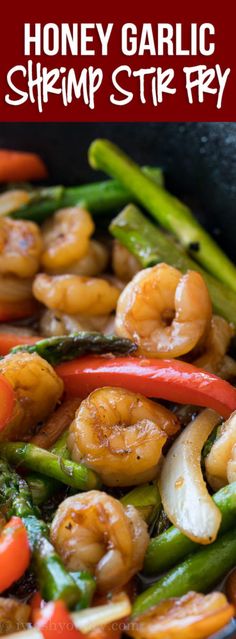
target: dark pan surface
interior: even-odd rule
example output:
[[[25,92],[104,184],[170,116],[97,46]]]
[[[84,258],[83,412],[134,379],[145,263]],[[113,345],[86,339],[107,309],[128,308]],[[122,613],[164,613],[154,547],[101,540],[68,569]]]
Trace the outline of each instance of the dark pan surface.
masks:
[[[138,161],[143,164],[161,165],[165,169],[169,188],[182,196],[186,196],[197,202],[197,208],[205,225],[214,235],[231,257],[234,258],[236,247],[236,168],[236,123],[124,123],[100,123],[96,124],[72,123],[0,123],[0,147],[35,150],[42,154],[49,166],[52,182],[72,184],[98,179],[98,175],[89,168],[87,161],[87,149],[90,142],[96,137],[106,137],[118,143]]]
[[[96,124],[72,123],[0,123],[0,147],[39,152],[45,160],[50,172],[50,180],[55,183],[76,184],[99,179],[100,175],[91,170],[87,162],[87,150],[90,142],[96,137],[105,137],[117,143],[141,164],[159,165],[164,168],[168,187],[177,194],[191,202],[198,216],[230,256],[235,260],[236,246],[236,123],[100,123]],[[236,624],[232,624],[223,631],[214,636],[214,639],[227,639],[236,637]]]

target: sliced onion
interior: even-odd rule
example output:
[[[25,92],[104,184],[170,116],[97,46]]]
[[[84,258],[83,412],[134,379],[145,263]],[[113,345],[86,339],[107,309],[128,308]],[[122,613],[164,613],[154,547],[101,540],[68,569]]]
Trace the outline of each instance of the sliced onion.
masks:
[[[28,629],[14,633],[6,635],[8,639],[43,639],[43,635],[42,634],[36,627],[33,627]]]
[[[164,509],[171,522],[193,541],[204,544],[208,544],[215,540],[221,521],[221,514],[208,492],[201,470],[201,451],[204,444],[213,429],[220,421],[220,417],[214,410],[206,409],[199,414],[194,421],[189,424],[175,442],[168,453],[163,465],[159,486]]]
[[[21,190],[16,189],[14,190],[10,190],[0,194],[0,216],[5,216],[27,204],[31,198],[29,192]]]
[[[130,615],[131,611],[131,603],[126,593],[122,592],[113,597],[111,601],[107,604],[85,609],[71,614],[71,617],[76,628],[80,630],[84,633],[88,633],[95,628],[120,620]],[[8,635],[8,639],[43,639],[41,632],[36,628],[33,627],[26,630]]]
[[[233,447],[231,459],[229,461],[227,465],[227,473],[228,483],[232,483],[236,481],[236,445],[233,446]]]
[[[19,302],[33,298],[32,289],[32,279],[22,279],[12,276],[4,276],[0,275],[0,302]]]
[[[79,612],[72,613],[71,616],[76,627],[83,632],[87,633],[99,626],[106,625],[130,615],[131,611],[131,606],[130,601],[126,593],[122,592],[114,597],[108,604],[85,609]]]
[[[26,327],[22,326],[7,324],[0,323],[0,334],[8,334],[26,337],[32,336],[36,336],[36,332],[32,329],[27,326]]]

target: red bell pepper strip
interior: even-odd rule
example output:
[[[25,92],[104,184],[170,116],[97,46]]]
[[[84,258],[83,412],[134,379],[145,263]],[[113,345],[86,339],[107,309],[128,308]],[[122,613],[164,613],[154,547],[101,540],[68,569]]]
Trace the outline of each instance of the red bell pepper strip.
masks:
[[[45,639],[84,639],[85,635],[76,629],[63,601],[58,600],[54,602],[50,602],[38,611],[35,621],[35,625],[42,634]]]
[[[46,179],[48,175],[46,167],[40,156],[34,153],[28,152],[5,149],[0,149],[0,182],[15,182]]]
[[[39,591],[36,591],[31,598],[30,603],[31,610],[30,619],[33,625],[36,622],[39,615],[40,611],[46,604],[47,603],[43,600]]]
[[[19,517],[12,517],[8,523],[4,527],[0,535],[0,591],[1,593],[7,589],[24,574],[29,565],[30,559],[30,549],[26,529],[22,521]]]
[[[4,322],[11,321],[19,319],[23,319],[35,315],[39,308],[39,306],[35,299],[32,298],[18,302],[0,301],[0,322]]]
[[[116,624],[112,623],[108,624],[104,626],[100,626],[92,630],[86,634],[86,639],[120,639],[122,632],[122,628],[124,628],[124,620],[119,620]],[[41,619],[41,610],[47,606],[46,602],[42,598],[39,592],[35,592],[30,602],[31,608],[31,620],[33,624],[37,626],[37,621]],[[97,605],[101,605],[108,602],[102,599],[98,601]],[[80,631],[79,634],[84,639],[84,636]],[[63,614],[63,620],[64,618],[64,612]],[[42,628],[40,628],[40,629],[42,633]],[[70,623],[71,625],[71,618]]]
[[[7,355],[15,346],[24,345],[34,344],[42,338],[38,336],[25,336],[19,335],[12,333],[0,333],[0,355],[3,356]]]
[[[114,358],[90,356],[60,364],[56,368],[57,373],[63,380],[67,396],[72,397],[76,396],[85,397],[94,389],[105,386],[116,386],[125,388],[134,392],[140,393],[150,398],[159,398],[182,404],[189,404],[212,408],[226,419],[236,408],[236,388],[216,376],[177,359],[169,360],[146,359],[131,357]]]
[[[7,425],[10,420],[12,416],[15,402],[15,393],[11,385],[6,378],[2,375],[0,375],[0,432]]]

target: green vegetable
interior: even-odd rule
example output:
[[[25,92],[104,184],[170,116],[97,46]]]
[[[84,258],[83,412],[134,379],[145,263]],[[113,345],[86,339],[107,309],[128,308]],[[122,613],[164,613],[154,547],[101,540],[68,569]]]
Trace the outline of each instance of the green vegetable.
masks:
[[[90,332],[82,331],[74,334],[62,336],[46,338],[31,345],[22,345],[15,347],[10,352],[17,353],[24,351],[31,353],[35,352],[49,362],[53,366],[62,362],[72,360],[76,358],[90,353],[97,354],[107,353],[122,354],[129,354],[133,352],[137,349],[137,345],[127,339],[118,337],[111,335],[105,336],[97,332]]]
[[[206,441],[202,450],[201,456],[202,458],[202,465],[204,469],[204,461],[207,456],[210,452],[211,449],[219,434],[221,430],[221,425],[217,424],[219,425],[216,425],[212,432]]]
[[[153,520],[153,525],[151,531],[151,537],[154,533],[157,537],[163,533],[170,528],[171,524],[170,520],[169,519],[162,506],[157,514],[157,515],[154,521]]]
[[[234,293],[228,288],[204,270],[186,254],[182,247],[178,246],[172,238],[155,226],[133,205],[129,205],[113,220],[110,226],[110,231],[114,237],[118,239],[120,243],[127,247],[129,251],[137,257],[144,268],[161,262],[165,262],[185,272],[190,269],[200,272],[204,278],[210,293],[215,312],[236,325],[236,301]]]
[[[192,541],[181,532],[174,526],[172,526],[160,535],[150,540],[145,559],[144,566],[144,571],[149,574],[162,573],[183,559],[189,554],[199,550],[199,545]],[[212,498],[221,512],[222,518],[220,533],[224,532],[234,525],[236,516],[236,482],[226,486],[217,492]]]
[[[89,149],[89,158],[90,164],[93,168],[102,170],[118,180],[124,188],[129,189],[135,199],[139,201],[167,231],[174,233],[182,245],[191,252],[199,263],[234,291],[236,291],[236,267],[229,259],[197,221],[188,207],[151,180],[148,176],[143,174],[138,165],[134,162],[123,152],[113,144],[106,140],[98,139],[93,142]]]
[[[40,505],[49,499],[60,487],[60,483],[51,477],[47,477],[46,475],[41,475],[35,472],[27,474],[25,478],[30,489],[34,505]],[[65,459],[69,459],[69,452],[67,446],[67,442],[68,430],[66,430],[58,439],[51,448],[50,451],[61,458]]]
[[[161,507],[161,499],[159,491],[157,484],[154,482],[141,485],[128,492],[126,495],[121,498],[121,502],[124,506],[131,505],[138,509],[143,518],[149,523],[160,509]]]
[[[43,599],[48,600],[63,599],[69,607],[76,605],[79,602],[81,594],[79,587],[64,567],[54,548],[48,539],[49,533],[47,525],[39,518],[39,510],[33,506],[30,492],[26,482],[12,469],[9,466],[5,460],[0,459],[0,509],[8,520],[13,515],[21,517],[25,524],[32,553],[32,564]]]
[[[36,467],[38,472],[55,479],[78,490],[90,490],[99,487],[100,483],[96,474],[84,465],[60,457],[47,450],[41,448],[29,443],[19,442],[5,442],[0,444],[0,456],[6,459],[14,465],[21,466],[34,471]]]
[[[89,607],[92,601],[93,596],[96,588],[96,581],[94,577],[90,573],[86,571],[81,571],[79,572],[70,572],[71,576],[77,585],[81,593],[80,599],[78,603],[75,608],[76,611]]]
[[[30,490],[33,502],[33,504],[38,506],[42,504],[48,500],[52,495],[56,493],[59,487],[59,483],[57,481],[50,477],[43,476],[37,473],[33,472],[26,475],[25,478]]]
[[[59,186],[35,189],[30,193],[31,197],[29,203],[12,212],[11,217],[18,219],[26,219],[41,223],[57,210],[63,208],[78,205],[84,206],[92,213],[102,213],[113,210],[118,210],[124,206],[129,202],[131,195],[129,190],[124,189],[116,180],[108,180],[106,181],[93,183],[83,186],[69,187]],[[143,167],[143,172],[151,178],[154,182],[163,186],[163,175],[161,169],[157,168]]]
[[[69,429],[66,429],[53,445],[50,449],[52,453],[61,457],[64,459],[68,459],[70,458],[69,451],[67,447],[67,441]]]
[[[161,601],[173,597],[179,597],[192,590],[205,593],[222,580],[225,575],[236,565],[236,529],[234,528],[219,538],[212,544],[204,547],[195,554],[192,555],[182,563],[177,565],[158,581],[139,596],[134,603],[133,615],[137,615],[157,604]]]

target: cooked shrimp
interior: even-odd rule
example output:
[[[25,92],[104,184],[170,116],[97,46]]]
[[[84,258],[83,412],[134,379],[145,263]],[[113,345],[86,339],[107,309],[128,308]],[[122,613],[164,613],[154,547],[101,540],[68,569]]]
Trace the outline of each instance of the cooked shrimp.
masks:
[[[209,294],[203,279],[200,274],[194,271],[189,271],[184,275],[178,270],[163,263],[139,272],[127,286],[121,294],[117,305],[116,322],[116,331],[118,335],[132,339],[138,344],[140,354],[151,357],[179,357],[191,351],[206,334],[210,324],[212,309]]]
[[[120,388],[105,387],[93,391],[81,404],[71,425],[68,440],[68,446],[73,460],[85,462],[87,466],[97,471],[106,485],[111,486],[123,486],[136,485],[152,479],[157,475],[158,463],[161,457],[163,446],[169,437],[177,432],[179,426],[178,419],[169,410],[139,394]]]
[[[179,598],[172,598],[162,601],[142,614],[136,617],[134,621],[127,624],[126,633],[135,639],[205,639],[225,626],[232,618],[234,614],[234,610],[233,606],[229,604],[224,594],[220,592],[213,592],[207,595],[189,591],[186,595]]]
[[[106,592],[120,587],[129,581],[132,576],[141,569],[149,538],[146,524],[133,506],[124,507],[119,501],[103,492],[94,490],[69,497],[60,504],[52,523],[51,530],[51,540],[69,570],[74,571],[87,569],[95,575],[99,591]]]
[[[0,277],[0,300],[7,302],[21,302],[33,298],[32,287],[33,279],[22,279],[12,276],[5,275]]]
[[[4,430],[0,434],[0,440],[17,440],[22,439],[31,434],[37,423],[45,419],[54,409],[63,391],[63,383],[49,363],[35,353],[31,354],[24,352],[25,353],[9,354],[0,361],[0,374],[4,376],[9,381],[16,393],[16,401],[13,416],[10,422]]]
[[[116,306],[120,291],[106,280],[99,278],[92,278],[76,275],[65,275],[51,276],[44,274],[38,274],[34,280],[33,291],[35,297],[49,308],[57,310],[67,314],[75,315],[79,314],[86,315],[103,315],[111,312]]]
[[[209,372],[214,373],[222,377],[227,378],[233,375],[236,375],[236,363],[230,356],[225,356],[234,332],[233,328],[230,325],[224,318],[217,316],[213,316],[211,322],[210,329],[206,341],[203,354],[193,362],[196,366],[204,369]]]
[[[121,245],[116,239],[113,244],[112,253],[112,267],[115,274],[120,280],[127,283],[134,277],[135,274],[141,270],[141,265],[137,258],[129,252],[127,248]]]
[[[94,223],[88,211],[79,207],[73,207],[59,210],[52,218],[45,222],[42,228],[44,247],[41,262],[44,268],[50,272],[55,272],[55,269],[66,267],[75,261],[79,260],[85,256],[88,250],[89,244],[89,239],[94,230]]]
[[[235,459],[236,435],[236,410],[226,422],[222,425],[217,434],[217,438],[213,444],[210,451],[205,460],[205,466],[208,480],[213,489],[217,490],[233,480],[234,482],[234,477],[232,480],[232,470],[234,465],[230,462]]]
[[[99,316],[87,316],[77,315],[73,316],[64,314],[50,310],[46,310],[41,317],[40,326],[40,334],[44,336],[53,336],[70,334],[74,332],[83,331],[97,331],[105,334],[107,331],[111,333],[114,332],[112,326],[113,317],[109,315]]]
[[[0,274],[12,274],[22,278],[28,278],[33,276],[37,271],[39,267],[40,257],[42,249],[42,241],[40,229],[35,223],[23,220],[16,220],[6,217],[0,218]]]
[[[90,276],[95,276],[101,274],[105,269],[107,265],[108,259],[108,251],[106,246],[95,240],[91,240],[88,245],[88,249],[85,255],[80,259],[66,266],[66,270],[67,274],[72,274]],[[57,274],[62,274],[65,270],[65,266],[60,268],[50,269],[50,273]]]

